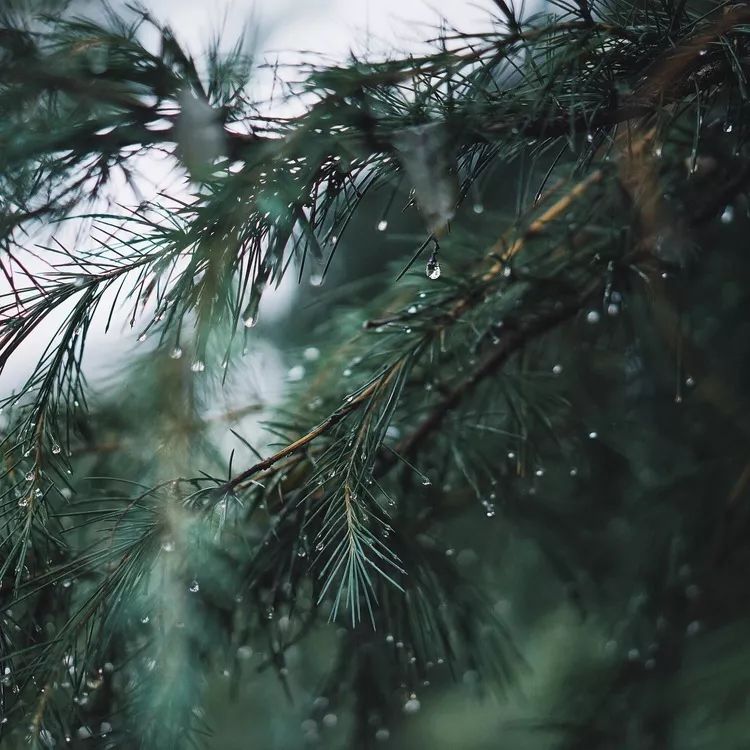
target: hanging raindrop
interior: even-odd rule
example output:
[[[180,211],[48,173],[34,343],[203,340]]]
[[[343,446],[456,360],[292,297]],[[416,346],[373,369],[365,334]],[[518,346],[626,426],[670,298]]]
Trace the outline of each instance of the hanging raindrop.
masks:
[[[193,580],[190,584],[189,587],[189,591],[192,593],[196,593],[201,589],[197,580]]]
[[[587,313],[586,319],[589,324],[595,324],[599,322],[600,316],[599,312],[595,310],[592,310]]]
[[[205,371],[205,364],[202,360],[197,360],[192,363],[191,367],[191,371],[197,373]]]
[[[435,280],[439,278],[441,274],[441,270],[437,256],[437,251],[433,251],[433,252],[427,262],[426,267],[426,276],[432,280]]]
[[[381,219],[378,223],[376,229],[377,227],[377,231],[381,232],[385,232],[388,227],[388,221],[385,219]]]
[[[182,349],[180,347],[176,347],[171,350],[171,351],[169,355],[171,359],[177,360],[181,358],[183,353]]]

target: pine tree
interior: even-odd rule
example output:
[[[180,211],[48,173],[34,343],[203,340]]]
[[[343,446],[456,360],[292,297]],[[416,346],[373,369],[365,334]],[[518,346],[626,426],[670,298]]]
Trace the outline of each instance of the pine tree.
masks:
[[[5,377],[22,371],[34,339],[47,345],[21,386],[3,394],[0,512],[0,746],[133,748],[234,747],[489,747],[581,749],[747,748],[748,480],[747,318],[750,266],[744,242],[748,225],[750,10],[747,3],[674,0],[555,0],[534,16],[496,0],[497,14],[476,30],[441,29],[428,54],[322,65],[312,56],[291,67],[259,64],[242,43],[222,54],[218,41],[197,59],[143,6],[84,18],[61,2],[4,4],[0,10],[0,365]],[[137,339],[114,374],[87,380],[92,335],[123,321]],[[150,154],[167,158],[180,179],[154,198],[122,200]],[[264,357],[281,356],[288,371],[281,401],[268,405],[252,390]],[[265,321],[262,301],[290,279],[297,285],[290,313]],[[254,99],[256,76],[274,79],[274,102]]]

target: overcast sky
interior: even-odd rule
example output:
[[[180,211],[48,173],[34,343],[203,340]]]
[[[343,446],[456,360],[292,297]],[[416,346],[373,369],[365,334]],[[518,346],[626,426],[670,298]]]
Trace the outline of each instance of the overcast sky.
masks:
[[[260,42],[265,49],[312,50],[343,58],[351,47],[362,49],[366,42],[376,49],[395,48],[414,50],[431,28],[435,28],[443,17],[453,24],[462,28],[474,27],[487,19],[489,9],[497,8],[491,0],[370,0],[150,0],[147,5],[157,17],[167,21],[179,32],[180,36],[199,48],[207,33],[221,26],[222,19],[227,18],[229,31],[236,29],[253,17],[265,31]]]

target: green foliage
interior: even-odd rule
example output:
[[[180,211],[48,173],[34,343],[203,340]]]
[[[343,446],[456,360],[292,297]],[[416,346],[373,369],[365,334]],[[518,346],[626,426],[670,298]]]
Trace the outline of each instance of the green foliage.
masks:
[[[577,2],[524,19],[498,0],[499,16],[478,33],[443,32],[430,55],[323,67],[304,61],[283,92],[302,112],[285,118],[249,94],[257,67],[243,44],[222,56],[216,45],[197,61],[142,7],[98,21],[10,6],[0,12],[0,262],[7,285],[0,301],[0,370],[10,372],[41,333],[49,342],[22,387],[3,397],[3,469],[0,490],[0,736],[10,747],[71,742],[105,747],[180,748],[203,741],[215,728],[205,713],[215,675],[224,674],[241,700],[254,672],[272,672],[288,695],[317,694],[304,733],[311,742],[347,713],[338,744],[368,748],[421,708],[421,691],[460,675],[474,692],[491,691],[502,705],[487,747],[503,732],[521,747],[699,747],[696,703],[727,747],[741,747],[742,722],[732,701],[746,680],[715,702],[694,689],[712,659],[726,668],[748,613],[743,575],[747,534],[746,324],[748,263],[742,245],[750,170],[747,140],[748,11],[725,3]],[[148,353],[134,353],[114,383],[87,385],[84,349],[93,329],[125,318]],[[167,152],[191,190],[102,209],[120,177],[136,188],[144,156]],[[269,338],[296,361],[282,407],[248,401],[251,360]],[[290,274],[315,286],[298,290],[292,319],[272,327],[263,322],[261,300]],[[543,685],[533,657],[564,639]],[[317,686],[293,674],[299,652],[307,653]],[[306,740],[295,726],[281,742],[288,748]],[[532,699],[520,709],[512,697],[531,685]],[[77,242],[63,236],[68,224],[85,228]],[[158,34],[158,51],[143,42],[145,28]],[[263,433],[241,420],[258,412]],[[423,745],[404,730],[401,746]]]

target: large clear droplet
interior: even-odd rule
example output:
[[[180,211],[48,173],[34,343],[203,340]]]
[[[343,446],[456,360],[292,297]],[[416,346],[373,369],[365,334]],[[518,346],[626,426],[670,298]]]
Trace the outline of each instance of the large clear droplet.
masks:
[[[192,593],[196,593],[201,589],[197,580],[193,580],[190,584],[189,587],[189,591]]]
[[[595,310],[592,310],[587,313],[586,319],[589,324],[595,324],[599,322],[600,316],[599,312]]]
[[[426,276],[431,279],[434,280],[439,278],[441,274],[441,269],[437,257],[433,254],[429,259],[426,265]]]
[[[725,224],[729,224],[733,221],[734,217],[734,210],[733,206],[729,205],[726,207],[721,215],[721,222]]]
[[[257,319],[256,317],[251,315],[246,318],[243,322],[244,327],[246,328],[250,328],[254,327],[257,323]]]
[[[388,227],[388,222],[386,219],[382,219],[378,222],[377,227],[377,231],[381,232],[385,232]]]
[[[191,371],[196,373],[205,371],[205,364],[202,360],[197,360],[192,363],[191,367]]]
[[[183,353],[182,349],[180,347],[176,347],[171,350],[171,351],[169,355],[171,359],[177,360],[181,358]]]

